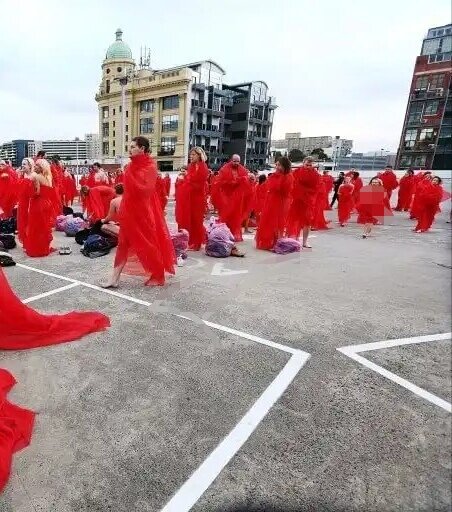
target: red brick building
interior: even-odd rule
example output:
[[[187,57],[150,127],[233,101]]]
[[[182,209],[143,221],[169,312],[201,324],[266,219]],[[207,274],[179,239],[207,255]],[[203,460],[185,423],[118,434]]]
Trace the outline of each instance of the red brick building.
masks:
[[[402,169],[407,168],[443,170],[452,169],[452,35],[452,25],[430,28],[422,44],[421,55],[417,57],[413,74],[403,128],[396,161],[396,168]]]

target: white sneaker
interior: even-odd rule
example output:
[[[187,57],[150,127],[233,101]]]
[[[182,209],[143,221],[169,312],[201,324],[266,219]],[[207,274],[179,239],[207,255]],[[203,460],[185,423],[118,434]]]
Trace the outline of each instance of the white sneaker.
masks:
[[[181,257],[183,256],[178,256],[177,259],[177,267],[184,267],[185,264],[185,260]]]

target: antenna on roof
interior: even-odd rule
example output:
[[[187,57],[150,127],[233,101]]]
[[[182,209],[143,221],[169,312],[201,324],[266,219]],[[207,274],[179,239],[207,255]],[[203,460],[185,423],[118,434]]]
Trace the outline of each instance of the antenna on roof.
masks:
[[[140,69],[147,69],[151,70],[151,51],[145,46],[144,48],[140,46],[140,58],[139,65]]]

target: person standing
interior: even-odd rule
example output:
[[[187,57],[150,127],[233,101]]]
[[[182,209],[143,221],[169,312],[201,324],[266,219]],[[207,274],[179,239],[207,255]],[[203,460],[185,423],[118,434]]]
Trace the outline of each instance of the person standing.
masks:
[[[378,177],[374,177],[370,181],[368,186],[363,186],[360,193],[358,208],[358,214],[357,223],[364,224],[364,230],[362,236],[363,240],[369,237],[371,233],[373,225],[382,223],[385,215],[392,215],[392,211],[387,208],[387,195],[382,182]]]
[[[31,176],[33,184],[32,192],[29,202],[28,214],[23,241],[23,248],[27,255],[31,257],[40,257],[47,256],[55,250],[49,246],[53,240],[52,233],[52,228],[54,224],[55,216],[56,192],[53,186],[50,165],[47,160],[41,159],[35,161],[34,171]]]
[[[332,210],[332,208],[335,202],[338,198],[338,192],[339,188],[342,184],[345,178],[344,172],[340,171],[338,176],[334,182],[334,192],[332,200],[330,206]]]
[[[221,197],[220,208],[219,212],[220,222],[224,222],[228,227],[234,237],[236,242],[243,240],[242,235],[242,224],[246,215],[245,208],[246,210],[245,198],[250,193],[251,185],[248,176],[248,172],[246,168],[240,164],[240,155],[234,154],[229,162],[228,162],[220,169],[218,183],[220,189]]]
[[[19,241],[23,244],[25,239],[28,220],[30,198],[32,197],[34,184],[33,185],[32,177],[34,173],[35,161],[31,158],[25,158],[22,162],[22,177],[19,181],[18,192],[17,226],[17,228]]]
[[[109,179],[107,174],[103,168],[101,167],[100,163],[97,162],[93,164],[93,169],[94,171],[93,175],[94,185],[92,186],[105,185],[109,185]]]
[[[409,168],[405,174],[400,180],[397,205],[394,211],[408,211],[411,205],[414,190],[415,182],[414,171]]]
[[[321,175],[320,177],[317,194],[315,202],[313,223],[312,224],[312,230],[324,230],[329,229],[328,224],[330,221],[326,219],[324,211],[328,209],[329,207],[327,188],[328,180],[324,180],[325,176]]]
[[[187,169],[184,165],[180,170],[175,182],[175,219],[178,226],[178,230],[184,229],[189,230],[190,221],[189,194],[186,178]]]
[[[7,164],[5,160],[0,160],[0,219],[12,217],[14,208],[17,201],[17,190],[18,176],[15,170],[11,166]]]
[[[430,181],[432,180],[432,171],[426,171],[418,174],[415,177],[414,193],[413,198],[410,209],[410,220],[418,219],[420,212],[421,204],[420,200],[424,187],[428,186]]]
[[[275,172],[268,176],[266,181],[267,187],[267,195],[255,237],[256,243],[256,248],[262,250],[272,250],[278,239],[283,237],[287,219],[287,215],[290,205],[293,182],[293,178],[291,170],[291,161],[286,157],[280,157],[276,163]]]
[[[345,177],[344,183],[339,187],[338,194],[338,220],[341,227],[344,227],[349,220],[351,216],[352,211],[355,205],[355,199],[354,186],[352,183],[351,177]]]
[[[353,208],[357,208],[357,206],[359,203],[359,198],[361,189],[363,186],[363,182],[358,171],[354,171],[351,178],[351,182],[350,182],[353,186],[353,204],[354,202]]]
[[[286,232],[288,237],[298,239],[302,229],[302,248],[312,248],[308,243],[309,234],[314,219],[315,207],[315,203],[320,183],[320,176],[316,168],[313,167],[313,157],[308,157],[304,159],[302,167],[295,169],[293,173],[292,203],[289,210],[287,221],[287,228]]]
[[[327,196],[327,203],[325,209],[328,210],[332,210],[332,208],[329,203],[329,197],[334,187],[334,178],[330,175],[328,170],[324,170],[323,173],[322,179],[325,185],[325,189]]]
[[[204,218],[206,210],[206,186],[209,173],[206,163],[207,158],[203,149],[199,147],[193,147],[189,154],[190,162],[188,166],[185,181],[186,191],[188,198],[189,212],[188,226],[181,227],[189,230],[189,250],[198,251],[206,240],[206,231],[204,225]]]
[[[443,196],[442,179],[434,175],[431,181],[426,182],[419,195],[419,213],[417,219],[417,224],[413,231],[417,233],[422,233],[428,231],[431,227],[434,221],[436,213],[439,211],[439,206]]]
[[[163,178],[165,185],[165,191],[167,198],[169,198],[171,190],[171,178],[169,173],[166,173],[164,178]]]
[[[150,148],[149,139],[139,136],[132,139],[129,151],[131,162],[127,165],[124,177],[124,191],[119,214],[121,227],[119,233],[119,237],[112,276],[108,283],[103,286],[107,288],[118,288],[121,272],[148,276],[145,286],[163,286],[165,282],[165,272],[175,274],[174,266],[176,258],[170,235],[161,208],[156,190],[157,170],[156,162],[150,155]]]
[[[265,204],[267,198],[268,188],[267,178],[265,174],[261,174],[258,178],[258,183],[256,189],[255,214],[257,227],[259,224],[260,220]]]
[[[387,206],[388,204],[390,208],[390,201],[392,193],[398,186],[398,181],[396,176],[391,166],[387,165],[382,172],[378,173],[377,177],[380,179],[386,192],[387,202]]]

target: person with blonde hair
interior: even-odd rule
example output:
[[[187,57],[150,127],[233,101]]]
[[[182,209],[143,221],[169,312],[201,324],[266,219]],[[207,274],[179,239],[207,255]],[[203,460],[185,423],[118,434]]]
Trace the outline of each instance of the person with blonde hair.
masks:
[[[56,211],[56,207],[58,200],[55,190],[52,186],[52,177],[50,165],[48,161],[43,159],[38,159],[35,163],[34,170],[31,174],[32,186],[30,192],[28,207],[28,213],[23,240],[23,247],[27,255],[31,257],[40,257],[47,256],[56,249],[49,247],[53,239],[52,234],[52,228],[55,221]]]
[[[209,175],[209,171],[206,162],[207,158],[203,149],[199,147],[193,147],[189,154],[190,162],[187,169],[185,181],[185,193],[180,200],[187,201],[188,208],[182,209],[187,212],[187,218],[183,220],[182,227],[189,231],[189,250],[198,251],[206,240],[206,231],[203,223],[206,210],[207,179]]]

